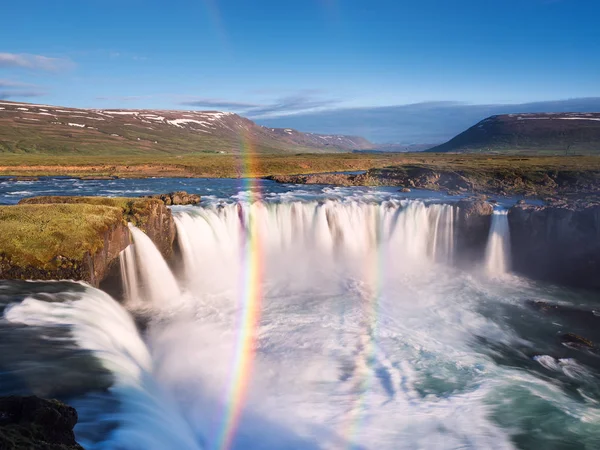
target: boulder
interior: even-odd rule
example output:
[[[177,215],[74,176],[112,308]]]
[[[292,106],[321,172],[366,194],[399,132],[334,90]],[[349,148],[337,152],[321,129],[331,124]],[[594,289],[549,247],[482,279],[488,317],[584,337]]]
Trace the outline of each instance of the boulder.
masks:
[[[201,199],[201,196],[196,194],[190,194],[184,191],[178,191],[174,192],[145,196],[143,198],[150,198],[162,200],[164,204],[168,206],[175,205],[191,205],[200,203]]]
[[[0,398],[0,449],[71,450],[84,450],[75,440],[73,429],[77,422],[78,417],[75,409],[55,400],[46,400],[34,396],[24,397],[11,396]]]
[[[593,342],[583,337],[573,333],[567,333],[560,336],[560,338],[563,344],[577,348],[594,348]]]

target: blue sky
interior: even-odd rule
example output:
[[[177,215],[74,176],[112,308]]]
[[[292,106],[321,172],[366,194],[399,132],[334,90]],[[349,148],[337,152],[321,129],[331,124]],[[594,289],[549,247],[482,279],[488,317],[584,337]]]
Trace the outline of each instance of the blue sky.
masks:
[[[387,106],[436,101],[457,101],[476,104],[515,103],[583,97],[600,97],[600,2],[596,0],[445,0],[395,1],[369,0],[203,0],[191,1],[105,0],[5,1],[0,8],[0,98],[79,107],[192,109],[227,109],[257,118],[328,109]]]

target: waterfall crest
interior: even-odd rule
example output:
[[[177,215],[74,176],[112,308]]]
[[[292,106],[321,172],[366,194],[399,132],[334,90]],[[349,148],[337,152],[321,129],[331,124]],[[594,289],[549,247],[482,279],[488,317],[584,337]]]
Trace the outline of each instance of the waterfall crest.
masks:
[[[343,264],[364,265],[374,253],[378,253],[381,248],[405,260],[407,266],[411,264],[452,263],[455,249],[455,206],[436,204],[427,205],[418,201],[388,201],[381,203],[371,203],[364,201],[299,202],[284,203],[244,202],[235,204],[213,205],[190,212],[179,212],[176,216],[177,233],[187,280],[202,282],[205,289],[208,284],[220,283],[224,286],[240,274],[240,251],[250,232],[247,225],[252,220],[261,236],[261,248],[255,250],[264,252],[265,260],[273,262],[268,269],[274,272],[288,270],[297,275],[314,265],[315,257],[321,265],[330,262],[331,271]]]
[[[485,265],[487,273],[493,275],[503,275],[510,271],[510,232],[508,220],[508,210],[495,210],[492,216],[492,221],[486,250]]]

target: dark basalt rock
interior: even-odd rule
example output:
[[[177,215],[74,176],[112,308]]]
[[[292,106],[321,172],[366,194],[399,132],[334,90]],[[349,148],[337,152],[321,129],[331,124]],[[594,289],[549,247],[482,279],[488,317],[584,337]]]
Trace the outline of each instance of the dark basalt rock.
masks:
[[[511,234],[512,267],[514,271],[529,277],[572,286],[594,289],[600,289],[600,207],[592,202],[587,204],[564,206],[536,206],[521,204],[510,209],[508,216]]]
[[[588,349],[594,348],[593,342],[585,338],[573,333],[568,333],[561,335],[560,340],[566,345],[578,348],[590,348]]]
[[[485,201],[485,197],[479,197],[470,199],[462,200],[456,203],[458,210],[458,216],[456,232],[457,248],[459,252],[458,256],[463,262],[482,261],[484,256],[491,224],[491,218],[493,211],[492,205]]]
[[[16,176],[18,177],[13,177],[9,178],[9,181],[38,181],[39,179],[39,177],[31,176]]]
[[[20,397],[12,396],[0,398],[0,449],[4,450],[21,449],[50,450],[84,450],[75,440],[73,429],[78,419],[76,409],[54,400],[47,400],[32,396],[28,397]]]
[[[148,196],[144,196],[144,198],[151,198],[158,199],[164,202],[164,204],[168,206],[175,205],[185,205],[198,204],[201,200],[201,196],[196,194],[189,194],[184,191],[177,191],[164,194],[159,194]]]

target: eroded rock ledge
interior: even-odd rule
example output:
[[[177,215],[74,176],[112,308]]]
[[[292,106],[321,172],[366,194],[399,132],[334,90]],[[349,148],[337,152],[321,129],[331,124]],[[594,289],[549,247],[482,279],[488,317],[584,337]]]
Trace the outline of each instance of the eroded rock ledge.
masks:
[[[201,196],[196,194],[190,194],[184,191],[177,191],[164,194],[159,194],[147,196],[143,196],[142,198],[150,198],[162,200],[164,204],[168,206],[175,205],[192,205],[200,203],[201,199]]]
[[[600,290],[600,205],[590,202],[575,205],[549,206],[542,207],[523,204],[510,209],[508,217],[511,234],[511,245],[513,269],[530,277],[573,286]]]
[[[171,259],[175,234],[175,225],[170,211],[160,199],[84,197],[36,197],[23,200],[17,206],[0,206],[0,279],[29,279],[48,280],[65,279],[82,280],[96,286],[105,278],[115,263],[120,252],[132,242],[127,224],[130,222],[142,230],[150,237],[166,259]]]
[[[537,206],[521,202],[509,209],[508,216],[510,235],[511,263],[514,272],[533,279],[581,288],[600,290],[600,205],[593,201],[565,204]],[[459,208],[456,230],[459,263],[479,264],[484,260],[493,211],[493,206],[482,198],[463,200],[456,203]]]
[[[561,197],[568,196],[587,197],[600,195],[600,170],[580,168],[578,170],[536,167],[499,167],[483,164],[477,165],[465,163],[464,168],[454,170],[424,165],[409,164],[371,169],[361,174],[342,174],[276,175],[266,178],[281,183],[306,184],[328,184],[344,186],[394,186],[407,189],[424,189],[448,192],[452,194],[467,193],[502,195],[516,195],[555,199],[559,202]]]

